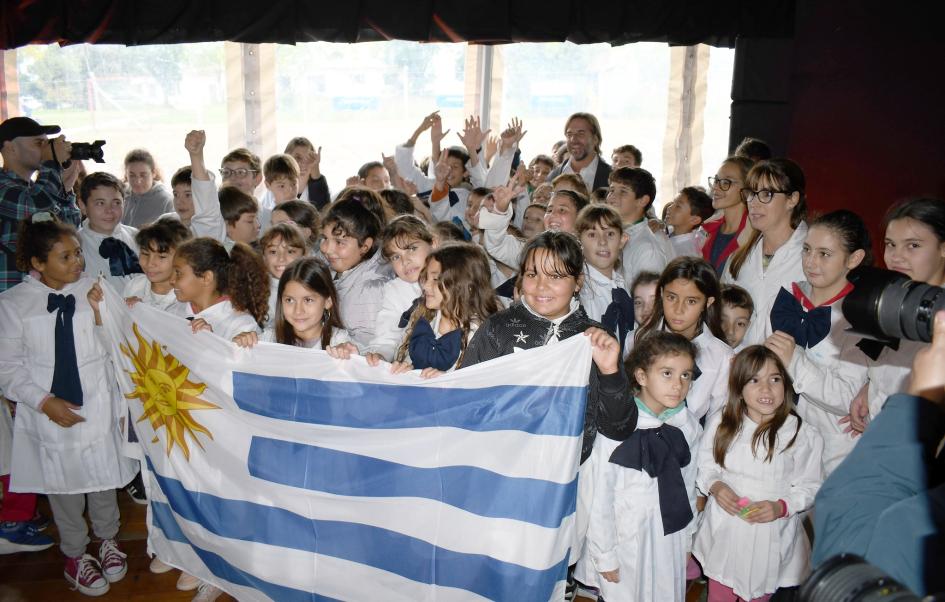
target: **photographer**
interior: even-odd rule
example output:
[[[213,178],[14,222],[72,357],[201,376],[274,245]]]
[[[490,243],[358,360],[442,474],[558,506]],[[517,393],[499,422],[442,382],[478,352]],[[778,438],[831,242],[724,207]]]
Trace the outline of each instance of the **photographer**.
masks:
[[[71,145],[63,135],[49,141],[46,135],[60,133],[60,126],[43,126],[27,117],[14,117],[0,123],[0,153],[3,159],[3,167],[0,171],[0,292],[7,290],[22,280],[22,275],[15,267],[16,232],[19,221],[30,218],[34,213],[47,212],[54,214],[62,221],[78,227],[81,217],[72,188],[78,173],[79,163],[75,160],[65,170],[61,164],[70,160]],[[38,175],[34,182],[33,175],[38,171]]]
[[[908,392],[890,396],[855,448],[824,484],[816,497],[814,517],[815,543],[812,560],[815,566],[839,553],[853,553],[863,557],[920,595],[945,590],[945,452],[941,449],[945,431],[945,310],[935,315],[932,343],[915,354]]]

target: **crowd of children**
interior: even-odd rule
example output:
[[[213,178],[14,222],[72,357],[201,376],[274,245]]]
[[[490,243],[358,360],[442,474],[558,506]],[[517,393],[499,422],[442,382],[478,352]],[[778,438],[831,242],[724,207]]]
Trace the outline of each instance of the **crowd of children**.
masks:
[[[168,191],[149,152],[129,152],[123,180],[104,172],[89,173],[76,186],[82,223],[69,224],[63,212],[35,211],[19,223],[14,262],[24,281],[0,294],[0,390],[12,404],[0,406],[3,485],[0,552],[38,550],[54,545],[24,494],[48,494],[70,585],[87,595],[101,595],[128,570],[116,538],[119,522],[116,492],[135,476],[134,430],[98,336],[101,278],[127,298],[191,320],[193,331],[208,330],[244,348],[269,343],[315,348],[344,360],[361,354],[372,367],[396,373],[417,370],[426,378],[575,336],[588,337],[592,351],[569,578],[584,596],[608,600],[684,600],[688,580],[707,578],[709,601],[766,600],[779,588],[798,586],[810,571],[810,541],[802,523],[824,478],[848,455],[889,394],[903,390],[918,343],[903,341],[898,347],[869,344],[850,332],[841,310],[852,269],[871,263],[871,237],[861,218],[847,209],[809,217],[804,172],[791,160],[736,154],[723,162],[706,189],[693,185],[676,192],[660,220],[655,218],[656,183],[634,145],[618,146],[609,167],[600,154],[600,126],[592,115],[580,112],[567,120],[564,144],[525,163],[522,156],[523,123],[515,119],[491,146],[477,119],[467,119],[457,147],[440,148],[444,125],[434,112],[388,157],[367,163],[334,197],[319,169],[321,150],[301,136],[264,161],[245,148],[222,157],[219,184],[204,160],[205,133],[193,130],[183,140],[190,163],[174,172]],[[945,285],[945,201],[923,197],[894,206],[885,224],[885,265],[917,281]],[[195,600],[214,600],[221,591],[183,572],[177,586],[197,590]],[[433,139],[434,155],[418,164],[413,147],[427,129]],[[93,551],[83,513],[87,506],[96,542]],[[161,573],[173,568],[156,557],[150,570]]]

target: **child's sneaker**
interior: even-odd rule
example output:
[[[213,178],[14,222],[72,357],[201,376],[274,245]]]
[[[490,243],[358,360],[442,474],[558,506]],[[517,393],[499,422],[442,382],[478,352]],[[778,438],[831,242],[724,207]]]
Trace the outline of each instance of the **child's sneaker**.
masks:
[[[73,587],[81,593],[88,596],[101,596],[108,592],[110,586],[100,569],[98,561],[89,554],[84,554],[80,557],[67,558],[64,571],[65,578]]]
[[[218,588],[206,582],[201,582],[197,589],[197,594],[192,598],[192,602],[212,602],[218,598],[223,592]]]
[[[142,477],[142,473],[139,471],[135,476],[133,480],[125,486],[125,490],[131,497],[133,501],[144,506],[148,503],[147,497]]]
[[[155,556],[152,560],[149,566],[149,572],[156,574],[162,574],[168,572],[174,568]]]
[[[113,539],[104,539],[99,546],[99,558],[101,565],[102,572],[109,583],[114,583],[119,581],[127,574],[127,555],[120,550],[117,540]]]
[[[9,554],[13,553],[44,550],[54,545],[54,541],[49,536],[39,533],[35,527],[28,521],[20,522],[6,522],[0,523],[0,554]]]

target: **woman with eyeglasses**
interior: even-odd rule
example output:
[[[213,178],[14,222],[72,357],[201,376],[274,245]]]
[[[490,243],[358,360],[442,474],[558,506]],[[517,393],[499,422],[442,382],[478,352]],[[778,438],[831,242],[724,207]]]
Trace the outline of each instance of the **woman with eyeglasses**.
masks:
[[[804,174],[800,167],[789,159],[781,158],[758,162],[750,170],[740,194],[747,206],[748,219],[754,231],[746,244],[729,257],[721,278],[724,284],[736,284],[748,291],[754,301],[755,312],[741,346],[762,344],[771,333],[770,314],[774,301],[782,287],[790,288],[790,283],[804,279],[801,252],[808,228],[805,222],[807,212]]]
[[[724,160],[715,176],[708,179],[713,208],[717,211],[721,211],[721,215],[707,221],[702,226],[707,236],[702,248],[703,256],[715,269],[717,273],[721,276],[727,258],[740,247],[745,245],[752,233],[752,229],[748,224],[748,215],[746,205],[740,194],[743,188],[747,175],[753,164],[752,160],[746,157],[733,156]]]

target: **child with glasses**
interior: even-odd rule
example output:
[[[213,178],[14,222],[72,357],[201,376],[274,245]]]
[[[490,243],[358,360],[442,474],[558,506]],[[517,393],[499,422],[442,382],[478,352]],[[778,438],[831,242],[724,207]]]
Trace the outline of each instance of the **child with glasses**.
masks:
[[[747,205],[748,217],[754,231],[748,242],[730,257],[723,272],[722,281],[726,284],[737,284],[749,292],[754,302],[756,311],[743,341],[744,345],[761,344],[772,332],[770,321],[771,308],[782,287],[790,287],[791,283],[805,279],[801,263],[801,250],[807,234],[805,180],[803,172],[797,164],[788,159],[773,159],[756,164],[748,174],[745,185],[740,194]]]
[[[752,230],[748,222],[748,214],[746,204],[741,200],[740,192],[753,163],[749,158],[736,156],[727,158],[713,177],[708,178],[709,191],[712,199],[712,209],[722,212],[720,216],[702,223],[707,237],[702,248],[703,257],[713,266],[720,275],[728,257],[747,242]]]

